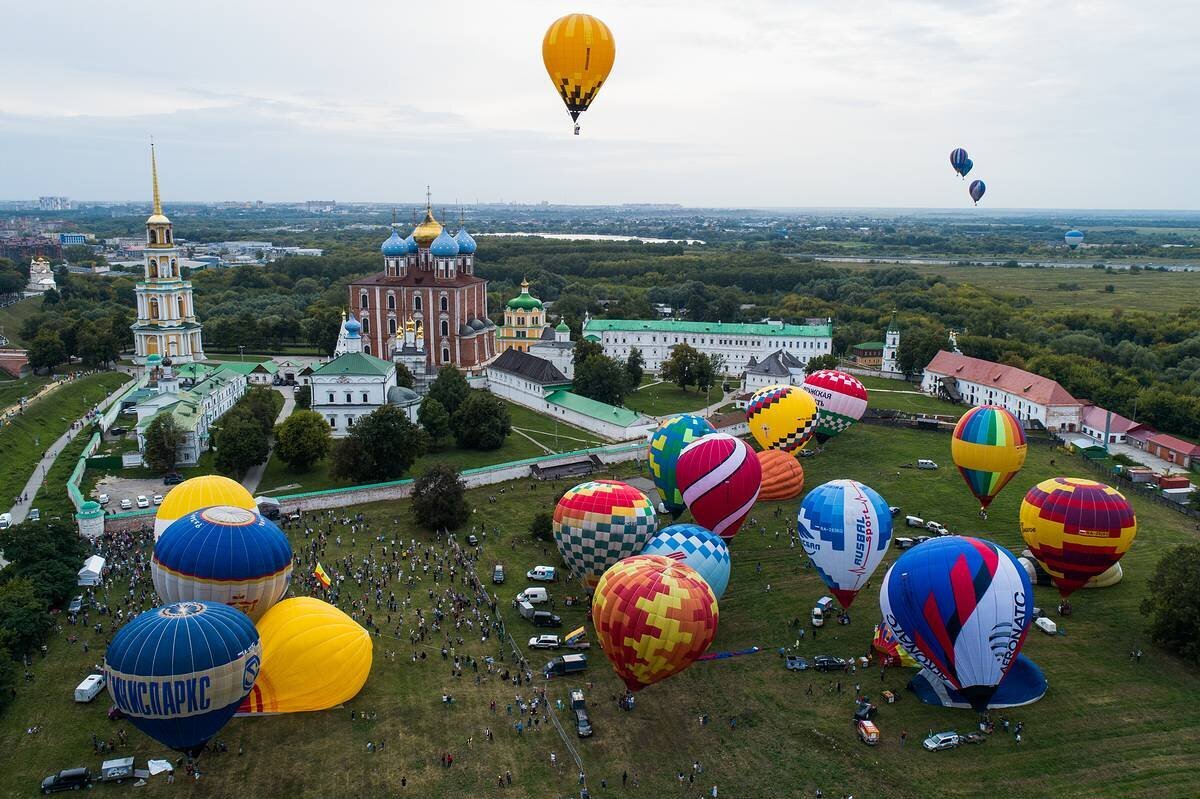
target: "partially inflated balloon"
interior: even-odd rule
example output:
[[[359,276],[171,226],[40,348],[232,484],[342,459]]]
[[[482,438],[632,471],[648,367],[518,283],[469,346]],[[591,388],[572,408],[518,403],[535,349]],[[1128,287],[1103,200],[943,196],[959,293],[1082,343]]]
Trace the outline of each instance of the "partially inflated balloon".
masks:
[[[663,529],[653,536],[643,549],[642,554],[663,556],[682,563],[696,570],[710,586],[716,599],[720,600],[728,585],[730,574],[730,553],[725,541],[707,529],[695,524],[676,524]]]
[[[259,635],[250,619],[239,611],[218,603],[182,602],[144,612],[122,627],[106,650],[104,669],[108,689],[115,704],[139,730],[172,749],[195,754],[226,724],[253,686],[262,661]]]
[[[615,41],[609,28],[600,20],[587,14],[569,14],[553,22],[544,36],[542,48],[545,68],[573,120],[577,121],[580,113],[587,110],[607,78],[615,59]]]
[[[893,631],[898,643],[923,666],[968,699],[974,708],[982,712],[1001,681],[1014,664],[1032,621],[1033,594],[1029,577],[1011,553],[987,541],[969,537],[951,536],[930,540],[905,552],[893,565],[885,577],[879,600],[885,624]]]
[[[1023,466],[1027,452],[1026,438],[1020,423],[1010,412],[1000,406],[979,406],[967,411],[959,420],[952,435],[951,448],[952,459],[969,488],[980,502],[981,509],[985,509]]]
[[[589,586],[594,586],[606,569],[621,559],[639,553],[657,528],[657,517],[653,506],[642,492],[623,482],[600,480],[580,484],[566,492],[555,508],[553,519],[553,535],[559,551],[572,574],[581,579]]]
[[[1041,482],[1029,491],[1021,504],[1020,519],[1022,536],[1033,554],[1051,576],[1054,584],[1064,598],[1117,563],[1131,545],[1137,533],[1137,521],[1132,507],[1123,495],[1111,487],[1088,479],[1059,477]]]
[[[797,528],[803,547],[823,580],[844,608],[848,608],[883,559],[892,538],[892,521],[889,507],[884,499],[871,488],[848,478],[828,482],[812,490],[800,505]]]
[[[192,512],[203,508],[221,505],[240,507],[249,510],[257,510],[253,497],[241,484],[229,478],[218,475],[206,475],[185,480],[170,490],[156,512],[155,529],[156,541],[174,521]]]
[[[745,442],[733,436],[719,433],[706,436],[694,442],[683,450],[677,464],[677,478],[684,500],[696,521],[727,540],[735,535],[757,499],[762,477],[760,464],[753,449]]]
[[[151,563],[152,578],[159,597],[166,603],[194,600],[219,602],[237,608],[256,621],[287,592],[292,572],[292,549],[286,536],[270,521],[253,511],[231,506],[217,506],[193,512],[173,523],[156,543]]]
[[[296,597],[276,604],[257,623],[262,645],[262,669],[254,687],[239,709],[240,714],[306,712],[333,708],[353,698],[363,687],[371,671],[373,646],[370,633],[341,610],[323,601],[310,597]]]
[[[817,406],[812,396],[800,388],[787,385],[776,385],[761,389],[752,396],[746,407],[747,423],[751,433],[763,449],[778,449],[788,452],[797,452],[805,446],[814,434],[817,418]]]
[[[766,501],[775,501],[795,498],[802,493],[804,484],[804,474],[802,466],[793,455],[779,450],[765,450],[757,453],[762,472],[762,479],[758,499]]]
[[[601,645],[617,673],[631,691],[637,691],[682,671],[706,650],[715,636],[718,622],[718,604],[710,586],[694,569],[668,558],[652,555],[641,555],[623,560],[604,573],[596,589],[592,607],[592,619]]]
[[[981,180],[974,180],[969,187],[969,193],[975,204],[983,197],[986,191],[986,184]]]
[[[868,393],[861,381],[849,374],[834,370],[819,370],[807,376],[802,387],[814,400],[818,409],[815,432],[818,442],[822,443],[844,431],[862,418],[868,406]]]
[[[650,438],[648,458],[653,481],[661,494],[663,505],[675,519],[687,508],[677,485],[675,470],[679,454],[686,446],[704,435],[716,432],[711,424],[701,417],[689,414],[681,414],[669,418],[660,425]]]

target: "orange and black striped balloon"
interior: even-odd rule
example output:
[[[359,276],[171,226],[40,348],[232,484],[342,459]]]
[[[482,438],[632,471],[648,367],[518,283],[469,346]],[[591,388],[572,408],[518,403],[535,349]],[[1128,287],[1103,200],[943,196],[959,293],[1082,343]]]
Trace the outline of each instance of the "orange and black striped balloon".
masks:
[[[588,108],[607,78],[615,60],[615,41],[609,28],[600,20],[587,14],[570,14],[556,20],[548,29],[543,40],[543,58],[546,69],[573,120],[577,121],[580,114]]]

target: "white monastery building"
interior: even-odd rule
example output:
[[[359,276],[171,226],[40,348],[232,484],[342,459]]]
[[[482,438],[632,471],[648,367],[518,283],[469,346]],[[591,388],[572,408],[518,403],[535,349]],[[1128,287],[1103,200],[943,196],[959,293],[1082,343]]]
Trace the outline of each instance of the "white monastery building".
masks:
[[[1081,431],[1084,404],[1077,400],[1056,381],[1018,368],[942,350],[938,352],[924,370],[922,389],[929,394],[967,403],[972,406],[997,405],[1005,408],[1024,423],[1035,421],[1051,431]]]

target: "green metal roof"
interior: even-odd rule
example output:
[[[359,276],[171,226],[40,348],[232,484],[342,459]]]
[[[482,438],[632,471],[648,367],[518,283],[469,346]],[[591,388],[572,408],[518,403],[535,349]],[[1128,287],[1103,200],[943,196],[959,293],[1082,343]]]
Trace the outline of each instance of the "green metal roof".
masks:
[[[278,367],[273,361],[257,362],[221,362],[218,366],[243,375],[249,375],[257,370],[261,369],[269,374],[274,374],[278,371]]]
[[[345,353],[313,370],[312,375],[375,375],[386,376],[390,374],[395,367],[393,363],[368,354],[367,353]]]
[[[556,332],[569,332],[569,328],[564,321],[560,321],[555,328]]]
[[[556,390],[545,397],[547,402],[585,415],[595,419],[612,423],[624,427],[632,426],[640,419],[640,415],[626,408],[613,406],[564,390]]]
[[[832,335],[832,325],[795,325],[791,324],[696,322],[668,320],[590,319],[584,327],[585,335],[609,331],[624,332],[639,332],[643,331],[682,334],[748,335],[792,337],[827,337]]]
[[[538,299],[526,293],[521,294],[506,303],[506,307],[513,309],[529,310],[540,309],[543,307],[542,302]]]
[[[885,348],[884,342],[866,342],[862,343],[856,344],[852,347],[855,349],[874,350],[881,350]]]
[[[200,378],[205,376],[216,369],[216,367],[203,364],[201,363],[194,362],[177,366],[174,370],[178,377]]]

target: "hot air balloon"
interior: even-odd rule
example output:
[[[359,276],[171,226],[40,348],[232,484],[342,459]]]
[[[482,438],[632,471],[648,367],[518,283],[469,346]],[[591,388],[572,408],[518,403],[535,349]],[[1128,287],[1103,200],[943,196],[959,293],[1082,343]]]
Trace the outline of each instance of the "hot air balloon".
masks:
[[[788,452],[796,452],[802,449],[812,437],[816,426],[817,408],[815,401],[807,392],[798,387],[786,385],[776,385],[761,389],[752,396],[746,407],[747,422],[751,433],[763,449],[778,449]]]
[[[962,148],[956,148],[950,152],[950,162],[955,172],[961,176],[966,175],[963,168],[969,160],[967,151]]]
[[[1018,560],[1029,576],[1034,586],[1053,586],[1053,579],[1028,548],[1023,550]],[[1124,578],[1123,569],[1119,561],[1102,573],[1090,579],[1083,585],[1083,589],[1090,589],[1110,587],[1120,582]]]
[[[704,418],[689,414],[682,414],[671,417],[663,422],[651,436],[649,444],[649,465],[654,482],[660,493],[663,505],[676,519],[686,508],[677,486],[675,469],[678,457],[683,448],[704,435],[716,432],[713,426]]]
[[[718,603],[709,584],[691,567],[668,558],[652,555],[640,555],[622,560],[604,573],[597,586],[592,605],[592,619],[601,645],[618,675],[631,691],[637,691],[682,671],[706,651],[715,636],[718,619]]]
[[[977,205],[979,201],[984,195],[986,191],[986,184],[981,180],[974,180],[969,186],[969,194],[973,200],[975,205]]]
[[[1071,230],[1066,233],[1064,237],[1065,244],[1072,250],[1077,249],[1083,242],[1084,238],[1084,234],[1077,230]]]
[[[963,164],[960,173],[961,176],[965,178],[965,176],[969,174],[973,167],[973,161],[968,158]]]
[[[649,540],[641,554],[664,556],[693,568],[708,584],[717,600],[721,599],[727,587],[730,575],[730,553],[725,541],[707,529],[695,524],[676,524],[662,529]]]
[[[253,511],[231,506],[216,506],[192,512],[172,524],[155,544],[151,565],[152,576],[156,591],[164,603],[198,600],[223,603],[239,609],[256,621],[286,593],[292,573],[292,549],[286,536],[270,521]]]
[[[571,572],[593,588],[605,570],[621,559],[639,553],[657,528],[657,517],[653,506],[642,492],[623,482],[599,480],[582,483],[566,492],[556,506],[553,518],[553,535],[560,553]]]
[[[1029,577],[1012,554],[990,542],[970,537],[950,536],[930,540],[906,552],[888,569],[879,598],[885,624],[893,631],[898,643],[919,663],[968,700],[981,713],[1016,660],[1032,621],[1033,594]]]
[[[686,447],[680,455],[676,468],[678,484],[685,502],[697,522],[723,538],[730,539],[735,535],[757,499],[761,481],[761,467],[753,449],[745,442],[731,435],[717,433],[702,437]]]
[[[814,399],[818,410],[815,431],[817,442],[823,444],[830,438],[842,432],[861,419],[868,406],[868,393],[861,381],[849,374],[835,370],[819,370],[807,376],[801,387]]]
[[[883,666],[919,667],[917,661],[913,659],[911,655],[900,646],[891,630],[883,623],[875,625],[872,643],[872,647],[877,654]]]
[[[1064,598],[1117,563],[1132,544],[1137,532],[1137,522],[1133,508],[1122,494],[1108,486],[1088,479],[1059,477],[1041,482],[1029,491],[1021,504],[1020,519],[1022,536],[1033,554],[1051,576],[1052,581]]]
[[[951,441],[952,459],[969,488],[980,502],[982,512],[1023,466],[1027,451],[1026,438],[1020,423],[1010,412],[1000,406],[988,406],[973,407],[958,420]]]
[[[220,603],[183,602],[145,611],[121,628],[106,651],[104,669],[108,691],[116,705],[138,729],[165,746],[194,755],[226,724],[253,686],[261,664],[261,650],[258,632],[247,615]]]
[[[819,575],[844,608],[848,608],[883,559],[892,538],[892,518],[888,504],[876,491],[854,480],[838,479],[821,485],[809,492],[800,505],[797,528],[804,550],[815,566]]]
[[[257,623],[262,649],[262,667],[255,685],[238,710],[239,714],[307,712],[333,708],[353,698],[363,687],[371,671],[373,646],[370,633],[344,612],[330,604],[312,597],[293,597],[272,607]]]
[[[544,36],[542,48],[544,65],[573,122],[578,123],[579,114],[587,110],[607,78],[615,59],[615,41],[610,30],[601,20],[586,14],[569,14],[553,22]],[[579,125],[575,124],[575,134],[579,134]]]
[[[758,500],[773,501],[792,499],[802,494],[804,483],[804,474],[802,466],[793,455],[779,450],[765,450],[757,453],[762,473],[761,484]]]
[[[155,539],[157,540],[172,522],[196,510],[219,505],[235,506],[251,510],[257,510],[253,497],[240,483],[229,478],[218,475],[206,475],[185,480],[170,490],[157,510],[155,524]]]

